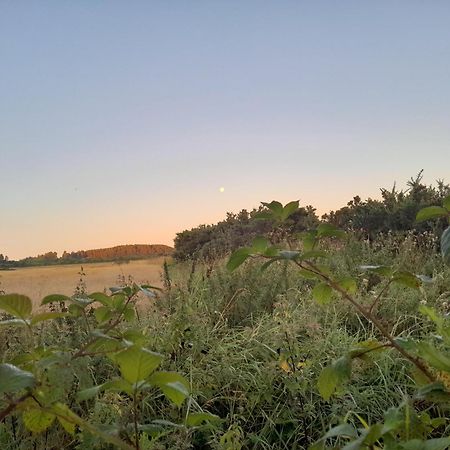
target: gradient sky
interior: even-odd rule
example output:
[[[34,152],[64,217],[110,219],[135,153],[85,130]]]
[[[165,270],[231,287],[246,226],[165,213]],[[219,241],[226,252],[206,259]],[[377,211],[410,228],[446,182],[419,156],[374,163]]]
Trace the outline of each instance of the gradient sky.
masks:
[[[19,258],[47,251],[77,250],[131,243],[171,243],[176,232],[203,223],[212,223],[224,217],[226,212],[257,206],[260,201],[300,199],[302,204],[313,204],[321,213],[343,205],[355,195],[378,197],[379,187],[405,186],[405,182],[423,168],[427,183],[450,176],[450,1],[437,1],[231,1],[91,1],[5,1],[0,2],[0,253]]]

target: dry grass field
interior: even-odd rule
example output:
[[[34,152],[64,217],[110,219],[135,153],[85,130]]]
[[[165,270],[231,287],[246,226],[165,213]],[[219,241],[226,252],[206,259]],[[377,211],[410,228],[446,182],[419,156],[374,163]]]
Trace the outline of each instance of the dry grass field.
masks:
[[[0,289],[8,293],[19,293],[29,296],[37,306],[44,296],[54,293],[72,295],[80,278],[80,265],[61,265],[59,266],[49,266],[20,268],[10,271],[0,271]],[[151,259],[132,261],[128,263],[118,263],[108,262],[83,264],[83,271],[87,275],[83,277],[87,287],[88,292],[102,291],[106,288],[118,285],[121,279],[128,280],[128,276],[138,283],[146,283],[157,286],[161,286],[161,274],[164,257],[156,257]]]

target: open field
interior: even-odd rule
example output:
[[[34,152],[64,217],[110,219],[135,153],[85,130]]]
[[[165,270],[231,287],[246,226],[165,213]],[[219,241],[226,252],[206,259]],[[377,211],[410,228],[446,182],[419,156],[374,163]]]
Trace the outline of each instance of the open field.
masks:
[[[20,268],[10,271],[0,271],[0,288],[8,293],[19,293],[29,296],[35,304],[39,303],[40,299],[48,294],[57,293],[72,295],[80,278],[80,265],[72,265],[48,266]],[[158,286],[161,285],[160,274],[165,257],[157,257],[151,259],[132,261],[128,263],[120,263],[108,262],[84,264],[83,268],[85,275],[84,279],[88,292],[101,291],[108,287],[117,285],[123,277],[127,280],[130,275],[138,283],[146,283]]]

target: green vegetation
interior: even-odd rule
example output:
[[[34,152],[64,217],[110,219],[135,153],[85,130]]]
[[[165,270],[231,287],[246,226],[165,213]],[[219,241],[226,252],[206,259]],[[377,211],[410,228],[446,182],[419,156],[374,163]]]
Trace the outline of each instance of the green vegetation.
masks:
[[[162,267],[163,290],[132,284],[111,288],[109,293],[86,294],[82,286],[73,297],[56,295],[43,298],[44,311],[32,311],[29,298],[15,294],[0,295],[0,310],[5,313],[0,324],[0,449],[163,449],[167,448],[232,450],[249,449],[329,449],[444,450],[450,446],[450,322],[450,227],[442,228],[450,219],[450,196],[439,195],[440,201],[415,210],[415,224],[401,233],[373,234],[370,239],[361,239],[359,232],[343,231],[331,223],[319,223],[311,209],[299,209],[298,201],[283,205],[275,201],[234,222],[220,225],[223,240],[214,238],[209,245],[197,238],[208,226],[178,235],[179,262]],[[434,231],[443,230],[437,243],[432,226],[419,232],[421,222],[438,224]],[[235,240],[246,224],[250,232]],[[221,256],[232,248],[236,249],[229,258]],[[211,227],[210,236],[219,236],[217,228]]]

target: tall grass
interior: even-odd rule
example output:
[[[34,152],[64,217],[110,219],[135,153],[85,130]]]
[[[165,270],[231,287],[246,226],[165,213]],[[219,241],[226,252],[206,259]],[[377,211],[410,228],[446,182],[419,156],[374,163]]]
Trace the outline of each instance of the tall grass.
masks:
[[[222,261],[216,261],[214,266],[189,263],[165,265],[164,276],[169,289],[156,301],[142,305],[137,326],[146,332],[146,346],[167,355],[163,368],[183,373],[192,385],[193,399],[180,411],[157,394],[141,406],[147,415],[175,423],[181,422],[188,409],[198,406],[221,417],[221,425],[189,430],[171,427],[154,439],[143,438],[141,447],[151,449],[175,448],[182,449],[305,449],[345,416],[356,424],[380,421],[386,409],[400,403],[413,389],[406,362],[392,351],[375,354],[370,362],[360,361],[355,365],[350,385],[330,401],[324,401],[317,392],[316,383],[321,369],[358,342],[379,337],[371,324],[337,301],[323,308],[311,299],[311,282],[299,277],[295,269],[282,263],[273,265],[262,274],[259,264],[251,261],[233,274],[227,272]],[[401,240],[393,236],[384,236],[380,244],[350,240],[345,248],[337,249],[332,261],[337,274],[358,276],[360,301],[370,303],[379,288],[377,278],[371,279],[357,268],[362,264],[389,264],[433,276],[434,282],[420,292],[397,287],[379,303],[378,315],[396,335],[419,336],[429,326],[417,313],[417,306],[423,301],[442,309],[450,291],[450,274],[430,248],[411,237]],[[50,428],[45,436],[32,436],[16,424],[9,422],[0,426],[1,449],[107,448],[96,441],[73,444]],[[121,395],[108,393],[87,404],[79,403],[77,411],[89,415],[92,422],[112,425],[126,420],[127,408]],[[0,349],[3,359],[24,350],[24,341],[1,330]],[[80,367],[80,373],[88,374],[97,384],[111,376],[114,369],[100,357],[93,367]],[[43,330],[41,338],[44,345],[56,339],[77,339],[77,331],[66,324],[59,329],[50,326]],[[66,447],[57,447],[62,441]]]

